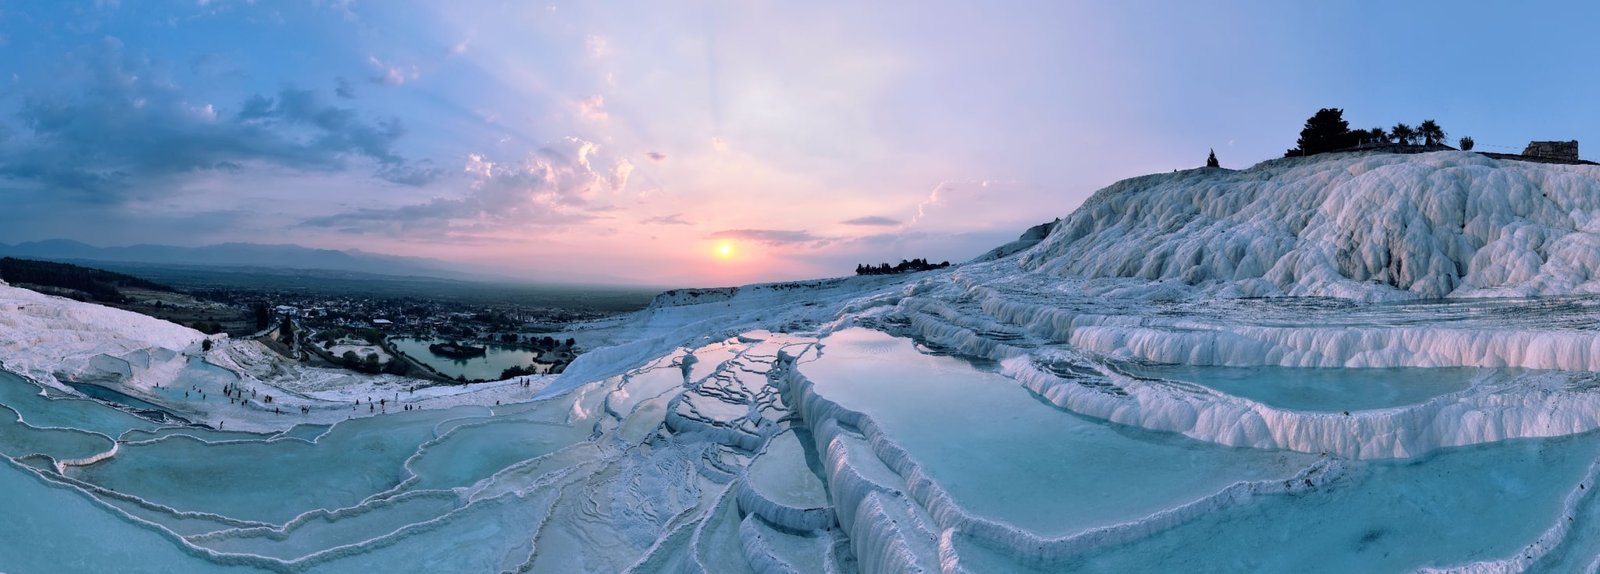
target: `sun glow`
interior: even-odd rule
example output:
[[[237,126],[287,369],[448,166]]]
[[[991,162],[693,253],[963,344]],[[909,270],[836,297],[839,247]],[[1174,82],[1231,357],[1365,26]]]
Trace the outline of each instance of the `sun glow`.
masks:
[[[723,241],[716,244],[714,248],[714,251],[717,257],[721,259],[730,259],[734,254],[734,247],[732,243],[727,241]]]

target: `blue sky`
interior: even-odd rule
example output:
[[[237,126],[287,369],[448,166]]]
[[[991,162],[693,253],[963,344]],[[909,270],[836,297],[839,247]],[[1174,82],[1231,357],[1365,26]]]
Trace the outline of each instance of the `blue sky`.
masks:
[[[0,2],[0,243],[67,237],[95,244],[290,243],[434,257],[495,266],[528,277],[605,275],[652,283],[713,284],[838,275],[860,262],[966,259],[1074,208],[1094,191],[1121,178],[1198,166],[1213,147],[1225,166],[1240,168],[1283,154],[1311,112],[1341,106],[1355,128],[1437,119],[1454,138],[1471,134],[1485,151],[1518,151],[1529,139],[1578,139],[1595,145],[1600,82],[1588,69],[1600,54],[1595,5],[1419,2],[1062,2],[497,2],[233,1],[137,2]]]

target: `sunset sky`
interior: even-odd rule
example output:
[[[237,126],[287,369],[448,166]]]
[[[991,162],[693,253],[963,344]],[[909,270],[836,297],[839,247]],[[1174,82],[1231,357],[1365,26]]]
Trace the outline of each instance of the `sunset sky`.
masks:
[[[1285,2],[575,2],[229,1],[0,2],[0,243],[67,238],[104,246],[135,244],[283,243],[429,257],[493,266],[510,275],[539,279],[609,278],[658,285],[716,285],[847,274],[860,262],[967,259],[1078,206],[1093,191],[1122,178],[1199,166],[1213,147],[1225,167],[1240,168],[1281,155],[1319,107],[1343,107],[1354,128],[1437,119],[1451,136],[1473,135],[1482,150],[1518,152],[1529,139],[1580,139],[1590,160],[1600,138],[1597,4],[1580,3],[1511,15],[1491,3]]]

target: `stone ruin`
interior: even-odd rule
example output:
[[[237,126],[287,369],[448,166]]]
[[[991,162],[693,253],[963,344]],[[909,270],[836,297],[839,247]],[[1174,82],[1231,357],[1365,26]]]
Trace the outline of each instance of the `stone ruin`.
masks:
[[[1579,161],[1578,141],[1531,141],[1520,155],[1526,156],[1568,161]]]

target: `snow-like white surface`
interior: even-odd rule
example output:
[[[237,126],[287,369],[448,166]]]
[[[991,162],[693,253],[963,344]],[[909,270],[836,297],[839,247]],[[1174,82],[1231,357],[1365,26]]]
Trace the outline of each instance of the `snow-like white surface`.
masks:
[[[204,335],[192,329],[139,314],[42,294],[29,290],[0,284],[0,366],[48,384],[56,382],[57,375],[76,378],[122,378],[129,385],[149,386],[183,362],[180,353],[197,352]]]
[[[32,382],[0,373],[0,479],[29,497],[21,512],[71,514],[37,529],[8,528],[0,571],[36,572],[69,552],[87,569],[115,568],[123,555],[161,571],[248,569],[289,572],[385,568],[405,571],[892,572],[1283,570],[1507,572],[1593,570],[1600,547],[1600,377],[1600,186],[1600,168],[1497,161],[1464,152],[1413,155],[1343,154],[1274,161],[1243,171],[1207,169],[1129,179],[1100,192],[1073,215],[979,260],[943,271],[667,292],[642,312],[577,326],[568,332],[587,350],[561,374],[466,386],[419,386],[420,381],[299,365],[254,342],[221,339],[201,354],[199,333],[160,321],[0,285],[0,363]],[[117,407],[75,397],[70,384],[96,384],[209,428],[143,418],[146,406]],[[1315,393],[1274,377],[1317,368]],[[84,538],[143,541],[136,549],[72,542]],[[1414,368],[1378,378],[1371,368]],[[1380,387],[1386,398],[1348,396]],[[1400,388],[1431,376],[1426,389]]]
[[[1271,161],[1243,171],[1206,168],[1127,179],[1097,193],[1067,219],[1042,244],[1022,257],[1022,267],[1063,277],[1096,278],[1120,277],[1181,282],[1205,293],[1226,296],[1323,296],[1369,300],[1600,293],[1600,166],[1543,164],[1497,160],[1466,152],[1437,152],[1417,155],[1338,154]]]

